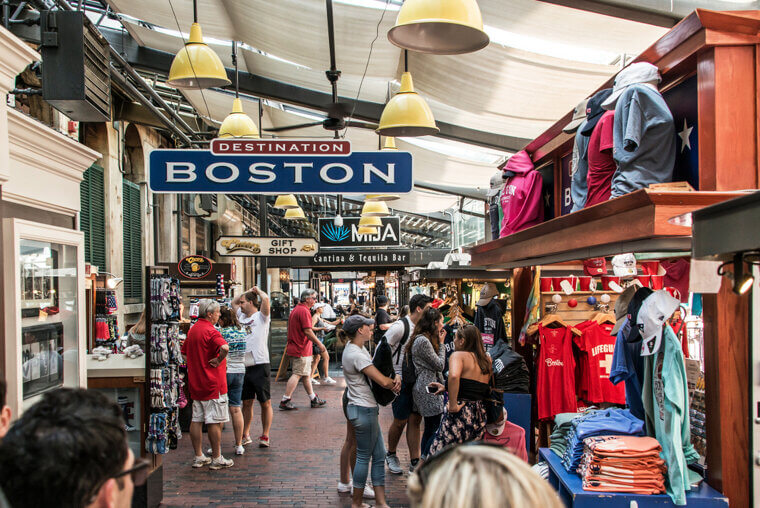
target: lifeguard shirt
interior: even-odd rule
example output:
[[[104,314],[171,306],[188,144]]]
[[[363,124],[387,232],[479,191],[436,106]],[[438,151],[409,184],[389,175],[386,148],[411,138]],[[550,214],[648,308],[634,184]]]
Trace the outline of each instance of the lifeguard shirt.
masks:
[[[288,326],[286,354],[291,357],[308,357],[312,356],[312,342],[309,337],[305,334],[305,329],[311,329],[313,325],[309,307],[302,302],[291,311],[288,321]]]
[[[575,362],[572,350],[572,332],[570,327],[550,328],[539,325],[540,348],[538,364],[537,390],[538,408],[538,416],[539,420],[550,418],[559,413],[575,412],[577,408],[575,389]]]
[[[613,157],[614,137],[614,111],[607,111],[602,116],[592,132],[589,141],[587,158],[588,162],[587,183],[588,191],[585,207],[589,207],[606,201],[610,199],[612,182],[617,166]]]
[[[613,363],[613,358],[615,347],[616,337],[611,336],[610,333],[614,325],[609,323],[599,324],[595,322],[591,322],[582,328],[582,336],[573,338],[579,349],[585,353],[586,366],[584,370],[587,376],[586,388],[587,392],[587,401],[594,403],[606,403],[626,404],[624,384],[614,385],[609,379]]]

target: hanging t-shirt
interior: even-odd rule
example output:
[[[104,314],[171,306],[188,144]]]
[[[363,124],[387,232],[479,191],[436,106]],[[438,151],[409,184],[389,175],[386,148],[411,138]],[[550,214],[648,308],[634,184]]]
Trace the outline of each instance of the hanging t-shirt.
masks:
[[[537,380],[537,392],[538,416],[539,420],[550,418],[559,413],[575,412],[577,408],[575,389],[575,361],[572,350],[572,332],[570,327],[550,328],[539,325],[540,348],[538,357]]]
[[[672,330],[669,326],[664,326],[663,344],[658,352],[645,358],[645,371],[642,395],[646,418],[647,433],[656,438],[662,447],[661,458],[667,463],[667,474],[666,491],[676,505],[686,505],[685,493],[696,479],[698,475],[687,467],[687,464],[696,462],[699,456],[691,443],[691,435],[686,371],[681,346]]]
[[[588,161],[587,157],[590,138],[581,134],[581,132],[586,126],[585,120],[576,133],[572,158],[571,173],[571,197],[573,204],[571,212],[574,212],[584,208],[587,195],[587,183]]]
[[[504,311],[499,303],[496,299],[492,299],[486,306],[476,306],[476,311],[473,324],[480,330],[486,352],[489,351],[496,341],[501,340],[507,341],[506,331],[503,320]]]
[[[635,84],[626,88],[617,100],[614,121],[614,146],[613,155],[618,168],[613,178],[611,197],[618,197],[653,184],[672,181],[676,152],[676,143],[675,128],[672,114],[660,93],[644,84]]]
[[[688,302],[689,296],[690,261],[689,258],[675,258],[663,260],[659,263],[665,271],[664,278],[664,287],[673,287],[679,291],[682,303]]]
[[[574,340],[579,349],[585,353],[587,382],[586,383],[588,395],[587,402],[600,403],[605,402],[619,404],[625,404],[625,390],[623,385],[613,385],[609,378],[611,371],[616,338],[609,334],[614,325],[609,323],[600,324],[595,322],[591,322],[583,328],[581,337],[575,336]]]
[[[584,207],[588,207],[610,200],[612,180],[617,168],[612,152],[614,145],[614,111],[607,111],[601,117],[591,134],[588,147],[588,195]]]
[[[449,360],[450,356],[455,350],[454,340],[456,332],[458,328],[458,324],[449,322],[444,325],[444,329],[446,332],[446,336],[444,340],[443,346],[445,350],[445,361],[443,373],[445,378],[448,378]]]
[[[631,343],[626,340],[630,332],[630,326],[627,317],[623,317],[624,322],[617,335],[612,361],[612,366],[609,377],[611,382],[616,385],[624,381],[626,402],[632,414],[638,418],[643,420],[645,416],[642,400],[642,390],[644,370],[640,341]]]

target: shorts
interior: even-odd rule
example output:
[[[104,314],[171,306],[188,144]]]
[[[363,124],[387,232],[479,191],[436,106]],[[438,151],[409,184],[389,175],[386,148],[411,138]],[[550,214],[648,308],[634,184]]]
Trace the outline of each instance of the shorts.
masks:
[[[192,422],[199,422],[209,424],[217,424],[229,421],[228,399],[227,394],[223,394],[217,399],[208,400],[204,401],[194,400],[192,407]]]
[[[294,375],[311,377],[312,356],[308,356],[306,357],[297,357],[292,360],[292,372]]]
[[[260,403],[268,402],[271,398],[270,391],[270,363],[247,366],[244,378],[242,385],[242,400],[248,400],[258,399]]]
[[[227,373],[228,398],[230,407],[241,407],[242,403],[241,397],[243,388],[243,380],[246,373]]]
[[[413,391],[413,385],[409,384],[409,385],[402,383],[402,389],[392,403],[392,409],[393,417],[398,420],[407,420],[412,412],[417,412],[414,410]]]

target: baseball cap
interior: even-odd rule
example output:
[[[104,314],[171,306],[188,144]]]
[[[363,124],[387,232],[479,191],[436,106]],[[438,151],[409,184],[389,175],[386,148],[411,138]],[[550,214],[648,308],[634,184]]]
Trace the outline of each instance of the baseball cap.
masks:
[[[493,298],[499,294],[497,289],[495,285],[488,283],[486,283],[482,289],[480,294],[480,298],[477,303],[478,306],[484,306],[488,304]]]
[[[609,110],[614,109],[617,101],[619,97],[628,86],[641,83],[659,83],[661,78],[657,67],[647,62],[638,62],[630,65],[620,71],[615,79],[612,93],[602,104],[603,108]]]
[[[598,92],[589,99],[586,109],[586,124],[581,132],[582,135],[586,136],[590,136],[594,128],[605,111],[602,107],[602,103],[613,93],[611,87]]]
[[[627,253],[614,256],[611,261],[613,268],[613,272],[616,277],[625,277],[634,276],[637,274],[636,261],[635,256],[631,253]]]
[[[343,323],[342,328],[347,334],[351,335],[355,334],[358,329],[365,325],[369,325],[370,326],[374,325],[375,321],[358,314],[355,314],[348,317]]]
[[[609,334],[616,337],[623,324],[623,319],[628,313],[628,307],[637,289],[638,288],[634,285],[627,287],[618,297],[615,303],[614,312],[616,323]]]
[[[628,321],[631,323],[630,332],[626,340],[627,342],[631,343],[639,341],[641,337],[637,326],[636,325],[638,314],[642,305],[644,300],[654,292],[652,289],[648,288],[640,287],[635,292],[628,306]]]
[[[654,292],[645,299],[642,304],[636,319],[636,325],[643,339],[642,343],[641,356],[647,356],[652,355],[660,350],[662,340],[663,326],[666,322],[680,306],[680,302],[667,291],[663,289]]]
[[[495,196],[499,194],[504,183],[505,175],[503,171],[500,170],[493,174],[490,180],[490,187],[487,193],[487,197],[491,197]]]
[[[586,119],[586,114],[588,99],[583,99],[575,108],[573,114],[572,120],[563,128],[563,132],[567,133],[571,133],[575,132],[578,128]]]
[[[594,258],[588,259],[583,261],[583,270],[586,275],[592,275],[590,276],[605,274],[607,273],[606,260],[603,256],[598,258]]]
[[[326,307],[327,304],[326,304],[322,302],[318,302],[313,305],[312,308],[313,309],[315,310],[321,308]]]

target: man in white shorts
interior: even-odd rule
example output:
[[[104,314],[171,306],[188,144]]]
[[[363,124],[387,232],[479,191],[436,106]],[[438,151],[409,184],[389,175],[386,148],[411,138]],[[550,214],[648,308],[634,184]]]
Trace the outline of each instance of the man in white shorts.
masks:
[[[199,468],[207,465],[214,470],[232,466],[234,462],[221,456],[221,424],[229,420],[225,358],[229,350],[229,346],[220,333],[214,326],[220,317],[220,308],[218,303],[209,299],[199,301],[199,319],[190,329],[182,346],[181,351],[187,365],[188,375],[188,385],[190,396],[193,400],[190,435],[195,454],[192,467]],[[202,451],[202,427],[205,422],[212,450],[212,458],[205,456]]]

